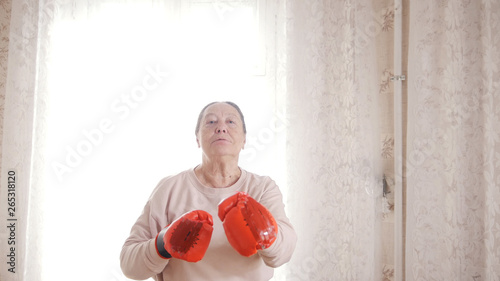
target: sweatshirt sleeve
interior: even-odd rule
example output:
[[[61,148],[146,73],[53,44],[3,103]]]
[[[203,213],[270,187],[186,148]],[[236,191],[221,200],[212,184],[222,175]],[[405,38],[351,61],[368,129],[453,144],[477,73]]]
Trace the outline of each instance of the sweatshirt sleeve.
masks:
[[[297,236],[293,227],[285,213],[285,206],[283,202],[283,197],[276,183],[269,178],[270,182],[260,201],[271,213],[274,217],[278,226],[278,235],[276,240],[269,248],[257,251],[265,263],[267,265],[274,268],[278,267],[288,262],[291,258],[296,246]]]
[[[130,235],[123,245],[120,257],[120,262],[121,268],[125,276],[128,278],[136,280],[144,280],[159,274],[163,271],[169,260],[162,257],[158,254],[155,246],[156,238],[156,234],[162,229],[158,229],[150,213],[150,201],[148,201],[143,212],[131,229]]]

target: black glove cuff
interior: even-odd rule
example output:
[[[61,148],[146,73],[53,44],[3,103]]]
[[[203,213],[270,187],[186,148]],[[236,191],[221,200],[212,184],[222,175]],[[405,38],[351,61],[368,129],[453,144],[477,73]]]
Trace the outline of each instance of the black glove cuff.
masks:
[[[165,235],[168,228],[169,227],[167,227],[160,231],[156,237],[156,241],[155,242],[156,248],[158,255],[165,259],[169,259],[172,258],[172,257],[165,248],[164,241],[164,235]]]

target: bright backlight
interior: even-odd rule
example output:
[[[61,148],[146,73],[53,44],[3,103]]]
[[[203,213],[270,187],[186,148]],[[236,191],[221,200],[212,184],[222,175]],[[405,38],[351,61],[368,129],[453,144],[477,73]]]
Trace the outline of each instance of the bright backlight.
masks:
[[[254,168],[259,167],[269,175],[274,164],[263,160],[275,144],[274,134],[283,132],[285,121],[273,115],[272,91],[265,76],[254,75],[257,68],[262,68],[263,58],[256,11],[248,6],[226,8],[207,4],[193,5],[176,13],[168,13],[150,4],[102,4],[98,11],[78,14],[56,21],[50,38],[51,54],[48,77],[50,96],[47,135],[47,189],[45,201],[47,207],[42,235],[44,242],[44,280],[87,280],[118,281],[127,280],[119,270],[118,256],[124,241],[152,191],[161,178],[195,166],[201,161],[201,153],[196,144],[194,130],[199,110],[210,101],[231,100],[239,104],[245,114],[249,131],[245,158],[240,159],[243,167],[258,173]]]

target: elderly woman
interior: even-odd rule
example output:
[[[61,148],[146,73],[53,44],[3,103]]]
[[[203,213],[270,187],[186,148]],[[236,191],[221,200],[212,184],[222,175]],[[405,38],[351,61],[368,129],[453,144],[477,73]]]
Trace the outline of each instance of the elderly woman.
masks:
[[[270,280],[273,275],[273,269],[289,261],[295,248],[296,234],[285,213],[281,192],[275,182],[268,177],[258,175],[245,171],[238,166],[239,153],[244,148],[246,137],[246,129],[243,114],[236,104],[229,102],[215,102],[207,105],[200,113],[195,132],[198,145],[202,150],[202,160],[200,165],[176,175],[164,178],[153,191],[140,216],[132,228],[130,236],[124,243],[120,257],[122,270],[128,278],[142,280],[152,277],[156,280]]]

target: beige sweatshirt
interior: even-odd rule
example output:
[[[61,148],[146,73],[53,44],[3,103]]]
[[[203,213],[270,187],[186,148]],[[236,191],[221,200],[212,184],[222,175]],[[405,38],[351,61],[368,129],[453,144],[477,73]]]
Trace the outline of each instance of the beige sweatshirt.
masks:
[[[249,280],[253,281],[268,280],[273,277],[273,268],[280,266],[289,261],[295,248],[297,238],[294,230],[285,213],[281,192],[275,182],[268,177],[254,174],[243,170],[240,179],[232,186],[225,188],[213,188],[204,186],[195,175],[193,168],[177,175],[164,178],[154,190],[144,208],[143,212],[133,226],[129,237],[124,243],[120,257],[122,271],[129,279],[144,280],[151,277],[158,281],[173,280],[177,281],[186,280]],[[278,226],[278,237],[272,246],[250,257],[241,256],[230,245],[225,235],[222,224],[218,216],[218,204],[224,199],[240,191],[244,191],[266,207],[276,219]],[[213,216],[214,226],[211,242],[203,259],[196,264],[173,258],[168,260],[164,259],[157,254],[155,247],[155,236],[166,226],[185,213],[194,210],[205,210]]]

